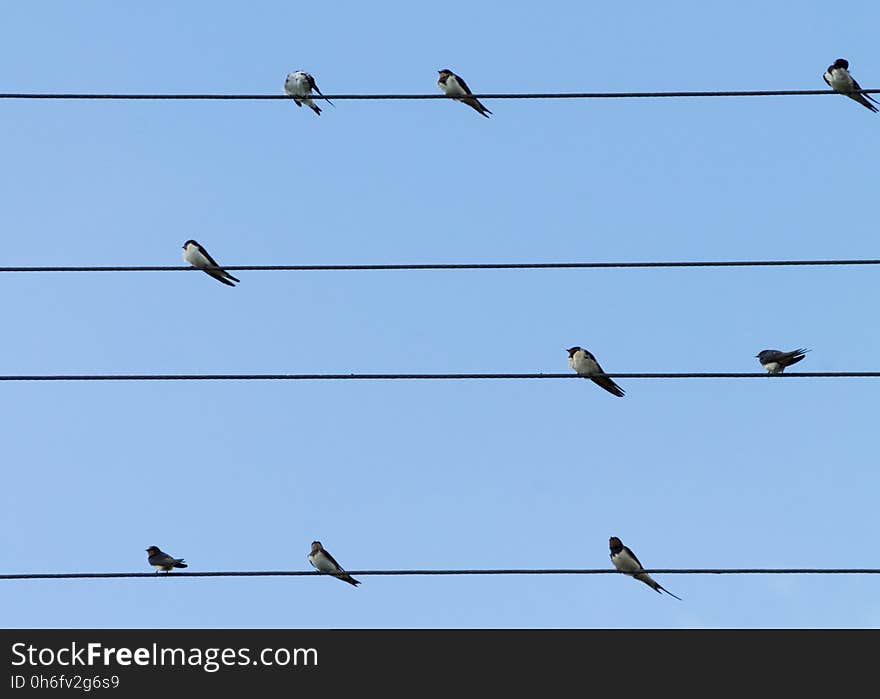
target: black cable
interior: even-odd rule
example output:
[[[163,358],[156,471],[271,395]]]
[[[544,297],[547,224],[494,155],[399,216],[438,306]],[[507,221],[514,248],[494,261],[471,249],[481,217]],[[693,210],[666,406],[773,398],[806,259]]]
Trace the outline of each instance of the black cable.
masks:
[[[656,98],[778,96],[842,94],[830,89],[809,90],[750,90],[702,91],[622,92],[519,93],[483,93],[470,95],[480,99],[587,99],[610,98]],[[117,94],[75,93],[0,93],[0,99],[52,99],[75,100],[289,100],[293,98],[283,94]],[[455,99],[444,94],[340,94],[316,95],[315,99],[341,100],[412,100]],[[880,89],[861,89],[862,94],[878,93]]]
[[[734,267],[827,266],[879,265],[880,259],[818,259],[814,260],[767,260],[721,261],[619,262],[558,262],[536,263],[432,263],[304,265],[223,265],[222,269],[236,271],[364,271],[387,270],[534,269],[626,268]],[[164,271],[203,271],[191,266],[0,266],[0,272],[141,272]]]
[[[211,571],[207,572],[175,572],[166,574],[153,572],[121,573],[48,573],[0,574],[0,579],[57,579],[96,578],[154,578],[177,577],[244,577],[315,576],[330,575],[315,571]],[[425,576],[480,575],[595,575],[599,574],[628,575],[615,569],[513,569],[423,569],[401,570],[356,570],[346,571],[353,576]],[[642,571],[651,574],[709,574],[714,575],[775,574],[880,574],[880,569],[874,568],[686,568],[655,568]]]
[[[592,376],[569,373],[453,373],[442,374],[413,373],[409,374],[130,374],[108,375],[0,375],[0,381],[185,381],[208,380],[226,381],[271,380],[465,380],[488,379],[584,379]],[[695,372],[673,373],[614,373],[596,374],[593,376],[627,379],[675,379],[708,378],[867,378],[880,377],[880,371],[842,371],[838,372],[797,372],[772,375],[765,372]]]

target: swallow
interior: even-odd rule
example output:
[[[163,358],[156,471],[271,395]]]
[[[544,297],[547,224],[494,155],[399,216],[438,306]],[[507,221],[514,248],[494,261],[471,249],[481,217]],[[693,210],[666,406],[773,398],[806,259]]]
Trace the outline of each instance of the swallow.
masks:
[[[617,385],[612,379],[606,376],[590,376],[593,374],[603,374],[605,373],[592,353],[578,346],[574,346],[566,350],[569,354],[568,363],[570,368],[586,378],[590,378],[593,382],[614,395],[620,397],[624,397],[624,390]]]
[[[308,555],[308,559],[312,566],[323,573],[329,574],[354,586],[361,584],[360,582],[349,575],[337,562],[328,551],[323,548],[320,541],[313,541],[311,545],[311,551]]]
[[[439,77],[437,84],[443,91],[447,95],[452,97],[458,101],[465,103],[487,118],[492,112],[480,103],[478,99],[471,97],[472,93],[463,79],[448,69],[442,69],[438,71]]]
[[[328,103],[333,104],[330,100],[323,96],[316,84],[314,77],[309,73],[302,71],[296,71],[287,74],[284,86],[285,91],[289,96],[293,98],[295,103],[300,107],[304,104],[311,108],[319,116],[322,110],[311,100],[311,93],[314,92],[324,98]]]
[[[183,558],[177,559],[165,553],[155,546],[151,546],[145,550],[148,554],[148,563],[156,568],[156,574],[162,569],[166,574],[174,568],[186,568],[188,567]]]
[[[182,256],[184,260],[195,267],[203,270],[208,274],[222,283],[234,287],[234,282],[241,282],[236,278],[221,268],[205,249],[196,240],[189,240],[184,243]]]
[[[646,584],[660,594],[661,591],[681,601],[681,598],[670,592],[654,580],[646,573],[642,572],[644,569],[640,562],[631,549],[624,545],[620,539],[616,537],[611,537],[609,541],[610,549],[610,557],[612,562],[617,570],[631,575],[636,579]]]
[[[861,87],[848,71],[849,65],[847,59],[839,58],[829,66],[823,75],[824,81],[834,90],[849,97],[874,112],[880,111],[872,102],[880,104],[875,98],[868,94],[860,94]]]
[[[756,355],[763,368],[767,370],[769,375],[782,374],[785,368],[802,360],[809,350],[802,348],[787,352],[771,349],[767,349],[763,350]]]

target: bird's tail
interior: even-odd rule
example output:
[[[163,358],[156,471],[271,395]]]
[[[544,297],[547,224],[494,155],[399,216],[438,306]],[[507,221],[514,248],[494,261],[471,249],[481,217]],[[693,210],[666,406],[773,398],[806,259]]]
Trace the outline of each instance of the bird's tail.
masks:
[[[465,98],[461,100],[470,106],[477,111],[482,115],[487,118],[489,118],[489,115],[493,113],[485,107],[480,101],[474,98]]]
[[[877,104],[880,104],[874,97],[872,94],[862,92],[861,95],[868,100]],[[861,102],[866,106],[873,111],[877,113],[878,109],[872,105],[866,102]]]
[[[315,92],[319,95],[330,104],[335,107],[335,104],[334,104],[327,98],[323,96],[323,95],[317,87],[316,85],[315,87]]]
[[[861,93],[847,93],[847,96],[873,112],[878,112],[878,108],[871,103],[871,101],[876,102],[870,95]]]
[[[674,594],[669,591],[660,584],[655,582],[656,587],[654,589],[659,593],[662,591],[680,601],[684,601],[681,598]]]
[[[309,103],[309,107],[318,115],[320,115],[322,110],[316,105],[313,103]]]
[[[633,577],[649,586],[659,594],[665,593],[681,601],[683,600],[676,595],[670,592],[665,588],[654,580],[650,575],[644,572],[633,574]]]
[[[789,364],[793,364],[798,362],[805,358],[805,353],[811,351],[808,349],[800,348],[789,353],[790,357],[790,360]]]
[[[186,559],[176,559],[173,564],[173,567],[178,568],[186,568],[189,566],[183,561]]]
[[[354,586],[357,586],[362,583],[351,576],[347,574],[337,576],[342,580]]]
[[[624,397],[625,393],[623,389],[613,381],[610,377],[604,376],[588,376],[584,378],[591,378],[593,382],[615,396],[620,397]]]

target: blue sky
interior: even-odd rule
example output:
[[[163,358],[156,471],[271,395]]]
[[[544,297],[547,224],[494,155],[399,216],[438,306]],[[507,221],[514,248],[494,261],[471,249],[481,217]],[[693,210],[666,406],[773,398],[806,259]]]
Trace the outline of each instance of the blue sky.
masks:
[[[309,544],[318,538],[348,570],[430,568],[599,568],[609,566],[607,540],[617,534],[650,567],[877,567],[875,379],[619,380],[628,395],[618,400],[586,381],[4,383],[1,572],[149,572],[144,549],[153,544],[188,561],[191,570],[308,570]],[[880,117],[842,96],[617,100],[485,100],[491,119],[448,101],[339,101],[319,117],[286,101],[6,101],[0,104],[3,265],[179,265],[182,242],[193,237],[227,265],[875,258],[874,202]],[[875,371],[880,334],[872,314],[877,271],[868,267],[741,269],[242,273],[234,290],[197,273],[2,274],[2,374],[108,373],[568,372],[565,348],[577,344],[592,349],[607,372],[756,371],[759,349],[810,347],[803,371]],[[830,22],[825,3],[554,3],[334,4],[197,2],[147,8],[111,2],[49,3],[5,3],[0,12],[2,92],[236,93],[280,94],[287,71],[308,69],[324,93],[435,93],[438,68],[451,67],[478,93],[608,91],[824,89],[823,70],[841,55],[865,89],[880,86],[877,3],[852,2]],[[2,581],[0,616],[7,627],[156,627],[416,628],[877,627],[880,621],[875,579],[864,576],[657,576],[683,603],[620,576],[366,577],[357,589],[326,577]]]

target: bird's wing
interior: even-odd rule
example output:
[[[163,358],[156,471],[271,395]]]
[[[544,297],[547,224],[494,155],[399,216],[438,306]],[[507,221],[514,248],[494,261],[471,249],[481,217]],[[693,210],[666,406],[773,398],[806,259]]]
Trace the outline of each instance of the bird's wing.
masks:
[[[464,79],[457,75],[454,75],[460,87],[464,90],[466,94],[471,95],[472,93],[470,89],[464,80]]]
[[[311,74],[307,74],[307,83],[310,89],[325,99],[327,102],[335,107],[331,101],[325,97],[323,95],[318,87],[314,78]]]
[[[199,250],[201,253],[210,264],[215,267],[219,267],[219,266],[205,248],[200,246]]]
[[[323,550],[323,552],[328,561],[340,572],[346,572],[338,563],[328,551]]]
[[[641,570],[644,568],[637,557],[632,550],[628,547],[624,545],[624,552],[625,550]]]

